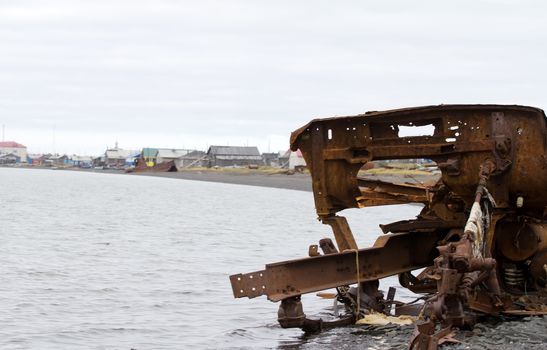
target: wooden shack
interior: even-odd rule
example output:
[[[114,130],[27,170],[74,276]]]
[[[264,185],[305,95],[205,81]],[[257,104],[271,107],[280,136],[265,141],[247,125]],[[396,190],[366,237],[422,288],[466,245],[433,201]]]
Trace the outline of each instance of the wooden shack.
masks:
[[[254,166],[260,166],[264,164],[261,154],[256,146],[210,146],[207,153],[208,159],[208,166],[211,167],[217,166],[222,167],[244,167],[253,165]]]

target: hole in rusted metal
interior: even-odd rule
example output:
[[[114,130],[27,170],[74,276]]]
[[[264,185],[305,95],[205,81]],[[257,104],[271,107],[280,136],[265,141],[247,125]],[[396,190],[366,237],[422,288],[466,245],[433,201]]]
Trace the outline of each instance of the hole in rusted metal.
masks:
[[[398,131],[398,136],[401,137],[410,137],[429,136],[433,136],[435,131],[435,127],[432,123],[427,125],[417,126],[412,126],[398,125],[399,133]]]

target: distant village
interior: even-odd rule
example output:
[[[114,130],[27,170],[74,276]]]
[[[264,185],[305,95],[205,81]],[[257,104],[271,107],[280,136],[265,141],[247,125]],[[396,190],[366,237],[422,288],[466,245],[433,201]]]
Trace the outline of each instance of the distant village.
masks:
[[[104,153],[95,157],[90,156],[59,154],[29,154],[25,145],[12,141],[1,141],[0,146],[0,165],[7,166],[20,166],[56,168],[111,169],[131,171],[145,170],[175,171],[190,168],[204,167],[208,168],[227,167],[246,167],[250,168],[269,167],[284,168],[297,171],[305,168],[306,164],[300,151],[294,152],[289,150],[284,152],[274,153],[260,153],[257,146],[211,146],[205,151],[187,149],[153,148],[147,147],[140,150],[130,150],[119,148],[117,142],[114,148],[107,148]]]

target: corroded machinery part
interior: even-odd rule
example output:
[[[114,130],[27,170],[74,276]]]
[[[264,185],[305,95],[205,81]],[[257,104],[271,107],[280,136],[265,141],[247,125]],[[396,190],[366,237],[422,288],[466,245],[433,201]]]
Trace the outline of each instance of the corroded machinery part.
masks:
[[[547,249],[547,224],[536,223],[523,221],[519,222],[508,220],[499,221],[496,230],[496,240],[497,246],[501,254],[508,259],[516,262],[523,261],[530,258],[538,252]]]
[[[501,267],[500,272],[502,280],[506,287],[516,291],[525,292],[544,289],[547,287],[547,224],[533,221],[528,218],[520,221],[509,215],[508,217],[498,222],[496,226],[496,247],[495,256],[500,261]]]
[[[319,119],[314,120],[291,134],[291,150],[301,150],[312,176],[316,209],[319,216],[328,216],[346,208],[356,208],[366,205],[385,205],[410,202],[415,193],[408,197],[381,196],[381,192],[372,197],[367,197],[370,193],[360,189],[358,178],[359,170],[368,162],[378,160],[427,158],[433,160],[439,167],[442,173],[442,183],[453,195],[462,199],[468,209],[473,204],[479,168],[487,159],[495,165],[489,188],[499,208],[515,208],[521,204],[519,210],[535,217],[542,217],[546,209],[547,187],[547,169],[546,165],[547,135],[545,114],[540,109],[522,106],[486,105],[440,105],[367,113],[354,116]]]
[[[454,333],[450,327],[447,327],[437,330],[434,323],[428,319],[427,321],[421,320],[416,323],[416,330],[409,344],[409,349],[422,350],[434,350],[438,349],[438,346],[444,343],[460,343],[453,338]]]
[[[304,313],[300,296],[296,296],[282,300],[278,310],[278,322],[282,328],[300,328],[306,332],[310,333],[319,332],[326,328],[347,326],[355,323],[355,317],[351,314],[334,321],[324,321],[321,319],[308,319]]]
[[[280,325],[284,328],[298,328],[303,327],[306,319],[306,315],[304,314],[300,296],[295,296],[290,298],[284,299],[281,303],[278,312],[278,321]]]
[[[485,234],[489,229],[491,221],[491,207],[495,205],[486,187],[486,183],[494,168],[490,162],[486,162],[481,165],[479,174],[475,200],[471,208],[467,222],[461,232],[454,232],[453,237],[459,237],[458,241],[448,242],[438,247],[439,257],[435,258],[432,273],[437,281],[436,294],[426,301],[424,308],[424,316],[434,327],[435,323],[439,323],[442,329],[472,327],[476,321],[475,315],[466,311],[470,309],[490,314],[496,314],[505,309],[497,276],[496,259],[486,257],[484,248]],[[418,336],[411,341],[411,345],[420,350],[436,349],[438,339],[434,337],[430,326],[417,325],[416,330]],[[481,301],[474,300],[477,295],[481,295]],[[415,339],[420,339],[416,344]]]
[[[547,282],[547,122],[543,111],[533,107],[493,105],[440,105],[368,113],[354,116],[314,120],[291,134],[291,150],[301,149],[311,175],[316,211],[321,222],[331,227],[337,246],[329,240],[310,247],[307,258],[268,264],[263,270],[230,276],[234,298],[265,296],[272,301],[281,301],[279,319],[281,326],[321,329],[325,323],[308,319],[303,312],[299,295],[337,287],[339,300],[348,306],[355,320],[361,313],[360,301],[375,300],[391,307],[390,297],[379,300],[365,287],[384,277],[398,275],[402,286],[418,293],[431,293],[423,311],[428,319],[419,324],[412,346],[421,349],[435,349],[440,342],[450,339],[451,327],[471,325],[475,320],[474,314],[497,314],[501,312],[513,315],[547,314],[546,286]],[[417,218],[381,225],[383,233],[370,248],[358,247],[349,224],[339,212],[345,209],[418,202],[424,206]],[[360,171],[369,161],[429,159],[441,170],[440,180],[427,183],[405,183],[398,178],[398,183],[362,177]],[[415,277],[411,271],[426,268]],[[360,287],[351,289],[352,283]]]

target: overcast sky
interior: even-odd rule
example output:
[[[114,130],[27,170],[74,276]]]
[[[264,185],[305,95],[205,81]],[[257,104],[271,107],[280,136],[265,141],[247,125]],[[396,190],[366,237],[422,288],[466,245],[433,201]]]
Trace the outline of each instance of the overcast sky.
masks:
[[[24,143],[31,152],[98,154],[117,140],[122,148],[162,147],[203,149],[212,144],[257,145],[262,152],[287,149],[289,133],[314,117],[356,114],[371,110],[444,103],[515,103],[546,108],[547,68],[547,5],[541,1],[424,1],[419,4],[409,1],[204,1],[74,0],[44,1],[0,0],[0,124],[5,124],[5,139]]]

